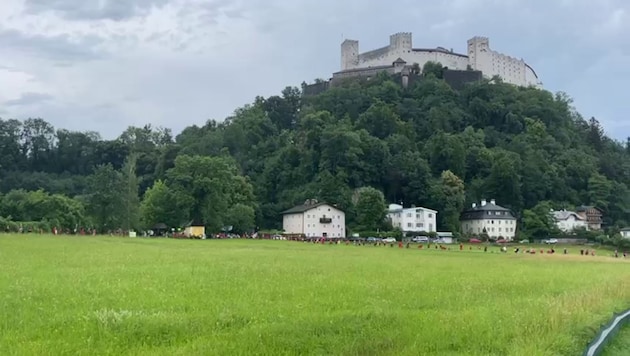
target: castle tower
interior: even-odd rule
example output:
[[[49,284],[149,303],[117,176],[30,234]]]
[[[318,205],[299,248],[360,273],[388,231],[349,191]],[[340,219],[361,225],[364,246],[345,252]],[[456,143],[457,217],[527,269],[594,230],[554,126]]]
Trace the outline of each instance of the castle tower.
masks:
[[[467,41],[468,46],[468,50],[469,64],[474,70],[487,71],[489,68],[485,68],[487,63],[487,59],[491,57],[491,52],[489,44],[489,39],[486,37],[475,36]]]
[[[359,41],[346,39],[342,42],[341,47],[341,70],[345,70],[355,68],[359,65]]]
[[[395,50],[412,50],[412,33],[408,32],[400,32],[390,36],[390,49]]]

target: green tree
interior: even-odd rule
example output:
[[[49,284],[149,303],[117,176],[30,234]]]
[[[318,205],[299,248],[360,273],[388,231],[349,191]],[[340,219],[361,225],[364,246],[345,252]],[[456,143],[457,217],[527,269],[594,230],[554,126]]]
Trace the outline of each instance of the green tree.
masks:
[[[552,215],[552,203],[545,201],[539,203],[531,209],[527,209],[523,211],[522,228],[527,237],[535,239],[544,239],[560,233],[555,224],[555,221]]]
[[[111,164],[97,166],[88,180],[87,211],[98,230],[101,231],[115,230],[123,227],[126,221],[125,200],[126,185],[122,173],[114,169]]]
[[[448,170],[443,172],[442,173],[440,179],[434,188],[434,198],[439,209],[439,213],[438,217],[442,226],[454,232],[460,231],[459,216],[464,207],[465,197],[465,191],[464,182],[456,175]]]
[[[377,189],[370,187],[363,187],[356,190],[353,198],[356,215],[355,223],[360,229],[374,231],[382,227],[385,224],[386,210],[387,209],[383,193]]]
[[[432,61],[428,61],[423,65],[422,72],[424,76],[434,76],[435,78],[442,79],[443,77],[444,68],[441,63]]]
[[[190,218],[181,199],[162,181],[158,179],[145,193],[141,205],[140,210],[142,222],[145,228],[150,228],[156,224],[163,223],[170,227],[178,227],[187,222]]]
[[[239,203],[230,207],[226,216],[225,223],[228,226],[232,226],[232,232],[240,234],[251,232],[255,226],[255,210],[250,206]]]
[[[139,181],[136,175],[136,168],[137,158],[136,154],[131,154],[127,159],[122,169],[122,173],[125,189],[120,192],[123,196],[122,200],[123,204],[122,208],[125,214],[125,220],[124,229],[131,230],[138,227],[140,216]]]
[[[176,158],[174,167],[168,171],[166,183],[173,191],[177,199],[181,200],[182,208],[192,220],[202,222],[212,231],[218,231],[225,226],[226,213],[231,205],[240,204],[252,204],[253,193],[251,185],[246,178],[241,176],[235,163],[230,157],[221,156],[215,157],[193,156],[182,155]]]

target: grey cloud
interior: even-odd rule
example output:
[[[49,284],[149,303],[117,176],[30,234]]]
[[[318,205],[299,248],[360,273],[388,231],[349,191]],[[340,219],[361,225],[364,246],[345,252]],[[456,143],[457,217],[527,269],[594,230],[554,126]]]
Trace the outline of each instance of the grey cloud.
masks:
[[[204,26],[218,24],[218,20],[222,16],[232,19],[240,19],[244,18],[246,10],[240,1],[232,0],[201,0],[203,1],[193,4],[187,4],[180,9],[178,15],[187,18],[191,16],[195,17],[200,24]]]
[[[75,39],[66,34],[51,36],[46,36],[38,34],[28,34],[15,30],[0,30],[0,48],[3,48],[3,52],[7,52],[14,51],[34,57],[44,59],[65,63],[70,62],[100,59],[106,56],[105,52],[99,50],[98,47],[104,40],[97,36],[83,36]]]
[[[102,1],[94,0],[25,0],[25,12],[35,14],[46,12],[53,12],[68,20],[102,20],[123,21],[134,17],[147,15],[153,7],[162,7],[171,0],[106,0]]]
[[[122,0],[114,1],[84,0],[24,0],[29,14],[55,13],[62,19],[52,18],[63,26],[70,20],[85,20],[86,25],[105,19],[130,22],[120,25],[122,37],[109,36],[107,44],[99,37],[84,38],[32,36],[16,33],[0,33],[1,56],[10,58],[11,53],[18,51],[59,63],[73,63],[107,57],[110,61],[84,63],[68,68],[46,66],[42,71],[54,71],[59,74],[50,78],[63,78],[67,70],[77,80],[98,84],[102,92],[98,95],[88,91],[76,98],[59,98],[72,104],[58,104],[53,100],[37,105],[37,114],[62,127],[100,130],[104,135],[115,136],[130,124],[142,125],[147,117],[176,131],[194,123],[201,124],[209,117],[221,119],[256,96],[277,94],[285,85],[294,85],[317,78],[326,78],[339,69],[339,46],[344,37],[359,40],[362,51],[386,45],[392,32],[411,31],[416,47],[443,46],[461,52],[466,50],[466,40],[475,35],[488,36],[495,50],[525,59],[534,68],[549,91],[565,91],[575,99],[575,104],[584,117],[597,116],[613,136],[620,138],[630,135],[630,127],[623,122],[630,105],[623,95],[630,73],[625,69],[630,49],[630,20],[630,4],[625,0],[567,0],[548,2],[525,0],[466,0],[430,1],[399,0],[396,5],[378,0],[329,0],[307,1],[270,0]],[[168,2],[169,6],[162,16],[175,15],[175,26],[149,28],[153,23],[139,17]],[[7,107],[12,113],[30,115],[33,109],[25,106]],[[57,80],[46,82],[46,87],[68,85]],[[87,106],[95,98],[111,105]],[[105,52],[100,45],[110,45],[119,51]],[[149,51],[143,54],[145,42],[151,42]],[[126,27],[147,30],[140,32],[128,31]],[[142,38],[139,42],[131,37],[133,32]]]
[[[48,94],[27,92],[22,94],[19,98],[11,100],[5,101],[3,105],[10,106],[26,106],[38,104],[47,101],[52,100],[54,97]]]

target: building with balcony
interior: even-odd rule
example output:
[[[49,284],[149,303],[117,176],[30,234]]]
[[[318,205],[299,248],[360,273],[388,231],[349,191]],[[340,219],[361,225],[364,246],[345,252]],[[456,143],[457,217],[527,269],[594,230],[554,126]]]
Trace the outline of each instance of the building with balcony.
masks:
[[[296,235],[302,235],[306,237],[342,238],[346,238],[345,213],[333,205],[313,199],[309,199],[303,204],[295,206],[282,212],[283,218],[283,229],[285,234]]]
[[[603,215],[602,211],[597,208],[593,206],[581,206],[576,209],[577,214],[581,217],[586,220],[589,230],[601,230],[602,226],[603,219]]]
[[[571,232],[578,229],[588,229],[588,226],[586,218],[572,211],[562,210],[560,211],[552,211],[551,214],[555,224],[562,231],[567,232]]]
[[[390,204],[389,207],[387,217],[391,222],[393,227],[399,229],[404,233],[415,232],[436,232],[437,228],[436,219],[437,211],[422,207],[417,207],[413,206],[409,208],[405,208],[401,205],[395,204]]]

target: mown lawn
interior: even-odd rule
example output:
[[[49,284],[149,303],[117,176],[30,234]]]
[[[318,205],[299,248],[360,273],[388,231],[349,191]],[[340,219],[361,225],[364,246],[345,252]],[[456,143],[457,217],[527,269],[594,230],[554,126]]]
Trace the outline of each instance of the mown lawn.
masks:
[[[279,355],[578,355],[612,313],[630,307],[630,261],[599,256],[559,255],[520,255],[463,250],[444,251],[365,246],[319,245],[280,241],[230,240],[170,240],[94,237],[0,236],[0,355],[249,355],[254,354]]]

